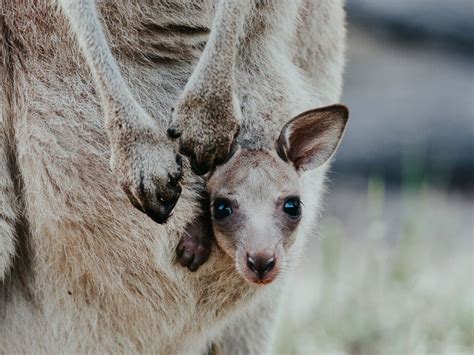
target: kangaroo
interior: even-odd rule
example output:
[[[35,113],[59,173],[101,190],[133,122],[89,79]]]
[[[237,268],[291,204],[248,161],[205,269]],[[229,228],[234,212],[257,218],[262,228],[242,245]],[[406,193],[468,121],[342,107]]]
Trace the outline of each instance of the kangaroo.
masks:
[[[348,118],[348,110],[342,105],[334,105],[305,112],[288,122],[283,128],[273,149],[264,149],[258,150],[239,148],[226,164],[217,167],[210,177],[206,187],[209,198],[211,220],[204,221],[203,229],[199,232],[194,230],[178,245],[177,252],[180,264],[194,271],[207,260],[211,233],[213,233],[220,248],[234,260],[236,271],[249,282],[259,284],[267,284],[273,281],[282,270],[288,269],[287,260],[292,260],[291,249],[298,234],[298,227],[302,220],[303,210],[308,204],[308,213],[313,213],[311,204],[313,196],[304,193],[309,181],[304,181],[303,172],[316,169],[329,160],[334,153],[342,137]],[[212,222],[212,232],[208,227]]]
[[[241,278],[230,251],[211,243],[209,258],[194,274],[181,267],[175,255],[176,248],[208,212],[201,206],[206,182],[201,176],[226,162],[237,144],[253,151],[271,148],[288,119],[300,112],[338,101],[341,89],[345,31],[342,1],[290,0],[255,1],[221,0],[91,1],[0,0],[0,22],[1,137],[0,148],[0,240],[2,271],[0,287],[0,348],[4,353],[59,352],[116,352],[205,353],[210,350],[226,353],[264,353],[269,349],[284,277],[279,277],[262,288]],[[297,233],[309,233],[316,219],[326,165],[302,175],[302,179],[313,181],[302,196],[315,196],[307,205]],[[296,238],[291,252],[295,254],[304,238]],[[291,257],[285,257],[287,269],[292,267]]]

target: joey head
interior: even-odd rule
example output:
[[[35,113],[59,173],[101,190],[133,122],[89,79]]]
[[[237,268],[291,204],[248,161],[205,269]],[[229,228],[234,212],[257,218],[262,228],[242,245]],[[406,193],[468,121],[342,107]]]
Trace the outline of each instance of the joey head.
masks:
[[[209,217],[206,222],[201,221],[200,233],[189,233],[186,244],[182,240],[178,248],[178,259],[182,265],[189,266],[194,270],[208,258],[201,258],[203,245],[209,248],[210,229],[208,224],[212,224],[212,233],[219,247],[234,260],[236,269],[247,281],[257,284],[267,284],[273,281],[289,262],[286,255],[295,240],[298,228],[305,215],[304,201],[312,198],[312,196],[302,196],[301,186],[301,177],[305,171],[316,169],[326,162],[334,153],[343,134],[348,117],[347,107],[340,105],[335,105],[304,112],[285,124],[273,149],[250,150],[240,147],[227,162],[214,170],[207,183],[207,190],[209,198]]]

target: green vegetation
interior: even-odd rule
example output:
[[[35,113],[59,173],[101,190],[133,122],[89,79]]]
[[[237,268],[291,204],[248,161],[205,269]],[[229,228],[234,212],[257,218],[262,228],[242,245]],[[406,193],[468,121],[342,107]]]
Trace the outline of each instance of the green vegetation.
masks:
[[[330,353],[365,354],[474,354],[474,296],[473,281],[474,265],[472,207],[472,199],[460,205],[450,203],[452,196],[424,187],[389,194],[380,180],[370,180],[366,194],[361,192],[360,198],[364,200],[367,223],[353,223],[350,212],[343,218],[326,214],[321,225],[321,238],[309,242],[307,253],[311,252],[311,258],[304,258],[293,278],[293,284],[285,300],[275,347],[275,354],[325,354]],[[396,223],[388,218],[394,209],[399,216]]]

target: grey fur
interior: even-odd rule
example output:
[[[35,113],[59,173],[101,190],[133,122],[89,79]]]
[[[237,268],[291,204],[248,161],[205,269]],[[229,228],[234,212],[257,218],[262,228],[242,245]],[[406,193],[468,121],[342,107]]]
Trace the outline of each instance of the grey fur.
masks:
[[[270,330],[256,339],[250,336],[251,326],[240,333],[242,324],[253,324],[252,306],[261,309],[261,329],[268,329],[277,307],[264,307],[268,298],[278,300],[284,277],[265,287],[251,286],[239,275],[231,259],[217,247],[197,273],[190,273],[175,263],[174,251],[188,223],[199,214],[199,196],[203,189],[203,180],[190,172],[188,161],[184,160],[180,199],[166,225],[159,225],[131,206],[129,198],[138,206],[151,205],[155,210],[160,208],[153,192],[177,195],[163,186],[171,173],[179,173],[175,158],[177,146],[164,135],[171,122],[171,106],[176,106],[175,120],[182,123],[184,142],[197,133],[183,122],[192,122],[205,134],[220,140],[185,111],[186,93],[195,93],[192,79],[200,77],[195,70],[212,28],[219,28],[219,22],[213,22],[216,9],[232,2],[207,0],[129,1],[114,0],[97,2],[97,13],[105,36],[89,32],[93,17],[82,25],[74,10],[94,9],[92,1],[62,2],[64,9],[51,0],[0,0],[0,77],[3,132],[0,148],[12,154],[0,154],[1,201],[7,224],[0,231],[3,269],[5,282],[0,285],[0,348],[4,353],[111,352],[201,353],[214,344],[260,353],[270,344]],[[339,101],[344,49],[344,15],[341,2],[329,0],[259,1],[252,11],[241,11],[238,22],[239,36],[234,65],[234,81],[219,99],[226,103],[226,136],[222,140],[225,150],[236,121],[241,125],[238,142],[245,147],[264,148],[274,143],[284,123],[302,111]],[[309,212],[291,253],[297,256],[305,237],[314,229],[324,177],[324,168],[303,177],[303,193],[313,197],[307,207]],[[226,81],[229,68],[211,65],[219,53],[208,46],[209,62],[204,67],[224,70]],[[210,142],[206,136],[192,145],[197,152]],[[19,257],[21,263],[12,262],[12,246]],[[17,225],[19,215],[26,223]],[[143,189],[137,182],[144,176]],[[197,110],[204,116],[207,110]]]

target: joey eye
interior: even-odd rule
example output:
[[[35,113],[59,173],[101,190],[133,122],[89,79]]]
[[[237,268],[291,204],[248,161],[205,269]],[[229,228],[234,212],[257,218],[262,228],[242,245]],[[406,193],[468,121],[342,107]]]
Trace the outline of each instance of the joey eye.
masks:
[[[213,215],[216,220],[220,220],[230,216],[231,215],[233,211],[232,210],[230,201],[226,199],[216,199],[213,204]]]
[[[301,203],[299,199],[295,197],[290,197],[285,200],[283,207],[283,211],[290,216],[294,218],[300,217],[301,213]]]

